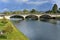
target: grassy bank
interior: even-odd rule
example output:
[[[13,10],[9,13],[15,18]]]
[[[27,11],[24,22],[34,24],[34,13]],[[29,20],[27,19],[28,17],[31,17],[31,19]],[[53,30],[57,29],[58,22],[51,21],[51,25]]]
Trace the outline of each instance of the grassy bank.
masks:
[[[9,20],[5,21],[7,20],[3,21],[2,20],[4,19],[1,19],[0,24],[0,31],[3,30],[3,34],[0,34],[0,40],[30,40],[21,32],[17,30],[19,29],[16,29],[16,28]],[[5,24],[5,22],[6,22],[6,23]]]

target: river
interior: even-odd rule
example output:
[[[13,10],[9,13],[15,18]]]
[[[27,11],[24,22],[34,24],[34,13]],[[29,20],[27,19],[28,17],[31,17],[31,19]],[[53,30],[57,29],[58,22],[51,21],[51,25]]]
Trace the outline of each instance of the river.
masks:
[[[23,33],[25,34],[23,35],[25,35],[31,40],[60,40],[60,21],[55,20],[51,20],[48,22],[41,21],[37,20],[38,21],[27,20],[29,21],[24,20],[22,21],[12,21],[12,22],[17,28],[19,30]]]

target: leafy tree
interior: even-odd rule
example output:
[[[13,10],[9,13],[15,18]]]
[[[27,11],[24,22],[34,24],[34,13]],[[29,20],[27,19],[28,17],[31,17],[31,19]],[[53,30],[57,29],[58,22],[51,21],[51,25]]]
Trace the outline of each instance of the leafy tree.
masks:
[[[53,11],[49,10],[44,13],[51,13]]]
[[[13,12],[6,11],[4,12],[3,13],[3,14],[8,15],[9,15]]]
[[[58,8],[57,4],[54,4],[53,9],[52,7],[52,12],[55,13],[57,13],[57,8]]]
[[[21,11],[17,10],[19,11],[13,11],[12,14],[21,14],[23,12]]]
[[[29,12],[34,13],[37,11],[34,9],[33,9]]]
[[[16,11],[16,14],[21,14],[22,12],[23,11],[18,11],[20,10]]]
[[[12,14],[16,14],[16,11],[15,11],[13,12],[12,13]]]
[[[26,9],[23,10],[24,13],[28,13],[29,11]]]

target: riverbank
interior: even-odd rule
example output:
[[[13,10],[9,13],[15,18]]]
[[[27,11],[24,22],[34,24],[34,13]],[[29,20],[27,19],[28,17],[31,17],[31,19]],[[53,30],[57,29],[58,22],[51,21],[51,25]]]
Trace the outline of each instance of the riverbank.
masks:
[[[18,30],[9,20],[5,20],[6,23],[4,24],[5,23],[1,21],[4,19],[0,19],[1,20],[0,23],[1,24],[0,27],[0,32],[3,32],[1,33],[3,34],[0,33],[0,40],[29,40],[22,32],[18,31]]]

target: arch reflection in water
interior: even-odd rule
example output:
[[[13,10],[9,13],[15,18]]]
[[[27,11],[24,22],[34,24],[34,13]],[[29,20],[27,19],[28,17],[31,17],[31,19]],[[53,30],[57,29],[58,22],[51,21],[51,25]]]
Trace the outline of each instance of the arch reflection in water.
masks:
[[[49,15],[43,15],[41,16],[40,17],[40,18],[49,19],[53,18]]]
[[[51,19],[45,19],[41,20],[40,18],[40,21],[45,22],[52,23],[53,24],[57,24],[57,20]]]
[[[38,16],[34,15],[28,15],[27,17],[26,15],[26,20],[38,20]]]
[[[19,15],[14,15],[9,18],[12,20],[24,20],[24,17]]]

